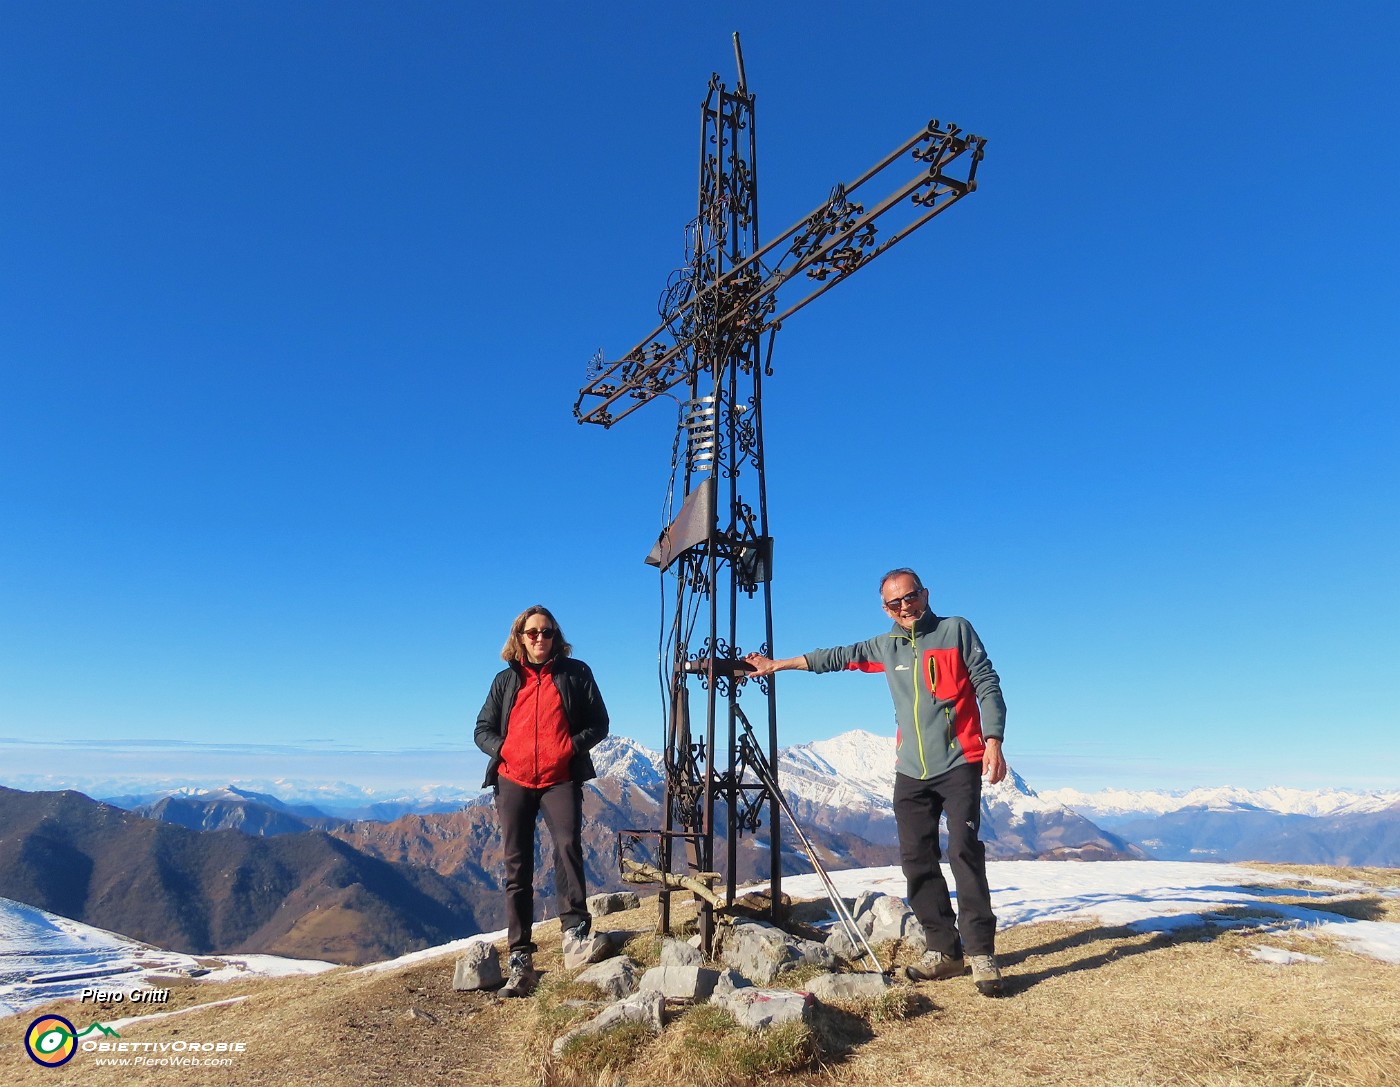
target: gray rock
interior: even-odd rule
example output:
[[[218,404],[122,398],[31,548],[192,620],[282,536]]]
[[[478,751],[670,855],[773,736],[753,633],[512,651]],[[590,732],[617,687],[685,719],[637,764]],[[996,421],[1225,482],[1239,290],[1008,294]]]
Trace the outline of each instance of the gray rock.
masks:
[[[577,1027],[554,1041],[552,1048],[553,1055],[559,1056],[572,1039],[599,1033],[615,1025],[627,1022],[642,1023],[658,1034],[662,1029],[665,997],[659,992],[645,990],[610,1005],[591,1020]]]
[[[637,909],[641,906],[638,892],[624,891],[599,894],[586,898],[586,904],[591,916],[603,916],[630,909]]]
[[[576,981],[595,985],[606,993],[614,1001],[630,995],[638,990],[639,967],[630,959],[625,957],[614,957],[589,967],[577,976]]]
[[[751,987],[752,983],[736,970],[728,968],[720,971],[711,997],[712,1002],[716,1001],[719,996],[729,993],[741,988]]]
[[[838,924],[827,937],[825,945],[836,957],[857,965],[860,970],[876,969],[876,964],[872,962],[866,946],[870,942],[867,936],[863,942],[852,939],[846,929]],[[922,929],[919,929],[919,952],[923,951]]]
[[[662,944],[660,954],[660,964],[664,966],[677,965],[699,966],[703,964],[704,958],[702,951],[697,947],[685,942],[672,938],[665,938]]]
[[[723,961],[757,983],[764,984],[772,982],[780,973],[809,965],[829,968],[835,965],[836,957],[824,944],[797,938],[766,922],[749,920],[736,922],[725,935],[722,952]]]
[[[814,1002],[810,994],[796,991],[760,988],[738,988],[711,1002],[722,1007],[742,1026],[756,1030],[795,1021],[806,1021]]]
[[[816,966],[829,969],[836,965],[836,956],[824,943],[795,938],[791,938],[790,962],[783,967],[784,970],[807,966]]]
[[[825,942],[826,947],[837,956],[844,959],[853,960],[861,958],[864,954],[864,949],[849,937],[844,927],[838,924],[830,933]]]
[[[709,998],[719,979],[718,971],[694,965],[663,965],[647,970],[642,977],[639,987],[641,991],[657,990],[669,999],[700,1003]]]
[[[875,901],[880,898],[889,897],[885,892],[873,890],[864,890],[855,900],[851,910],[853,918],[859,923],[867,917]],[[861,926],[862,933],[868,936],[871,919]]]
[[[892,984],[886,975],[877,973],[851,973],[841,974],[829,973],[816,976],[807,985],[807,991],[823,1003],[835,1003],[873,999],[881,996],[890,989]]]
[[[902,899],[886,895],[874,901],[870,911],[874,921],[867,938],[873,943],[905,939],[910,932],[922,929],[911,911]]]
[[[503,983],[504,977],[498,952],[492,944],[480,940],[468,944],[456,961],[452,985],[453,989],[459,991],[472,991],[492,988]]]
[[[733,924],[723,936],[722,961],[758,984],[771,983],[783,968],[791,963],[793,958],[792,937],[767,922],[744,920]]]

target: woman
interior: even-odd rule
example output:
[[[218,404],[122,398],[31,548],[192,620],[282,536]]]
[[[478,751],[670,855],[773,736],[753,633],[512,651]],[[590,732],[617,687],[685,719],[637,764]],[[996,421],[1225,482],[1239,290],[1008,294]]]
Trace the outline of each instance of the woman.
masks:
[[[490,758],[484,786],[493,787],[503,839],[509,943],[509,976],[501,995],[520,998],[532,993],[536,980],[532,960],[534,838],[537,819],[542,812],[554,842],[557,901],[562,930],[581,939],[589,930],[581,836],[583,782],[597,775],[588,751],[608,734],[609,717],[590,668],[570,655],[572,650],[550,610],[535,604],[515,618],[501,655],[509,665],[496,675],[476,723],[474,740]]]

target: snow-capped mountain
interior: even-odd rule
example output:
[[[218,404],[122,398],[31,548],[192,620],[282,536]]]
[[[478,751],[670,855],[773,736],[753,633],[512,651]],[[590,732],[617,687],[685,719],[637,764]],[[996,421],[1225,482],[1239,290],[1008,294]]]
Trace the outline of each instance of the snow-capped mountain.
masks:
[[[393,819],[405,814],[453,811],[480,798],[481,790],[476,785],[436,784],[420,786],[411,792],[395,789],[375,789],[344,782],[311,782],[280,778],[276,779],[241,780],[230,783],[192,783],[161,782],[132,788],[125,786],[103,790],[88,788],[82,791],[129,810],[149,807],[168,797],[206,803],[253,803],[312,819]]]
[[[1381,812],[1400,803],[1400,791],[1352,792],[1332,789],[1312,790],[1279,787],[1251,790],[1234,787],[1214,787],[1172,792],[1109,789],[1092,792],[1066,788],[1046,791],[1045,797],[1092,816],[1160,815],[1188,808],[1218,811],[1251,810],[1317,817]]]
[[[784,749],[779,753],[780,773],[790,780],[779,781],[786,788],[800,789],[808,798],[835,805],[843,804],[849,794],[852,798],[868,795],[887,801],[894,784],[894,740],[862,730],[853,730],[832,738]],[[831,790],[823,796],[822,786]]]
[[[831,738],[779,750],[778,783],[805,830],[819,829],[835,836],[853,835],[878,848],[892,850],[897,840],[892,800],[895,754],[895,739],[857,729]],[[1140,850],[1063,805],[1038,796],[1014,770],[1003,782],[983,789],[983,836],[990,856],[1005,858],[1039,856],[1100,858],[1145,856]],[[616,778],[640,786],[659,800],[664,779],[663,756],[627,738],[611,736],[594,748],[593,757],[601,778]]]
[[[866,806],[892,812],[891,799],[895,777],[895,740],[862,730],[854,730],[829,739],[783,749],[779,758],[780,783],[790,800],[795,795],[814,803],[843,808]],[[1037,794],[1013,768],[1003,781],[995,785],[983,785],[988,804],[1003,808],[1019,817],[1031,812],[1046,813],[1062,811],[1070,806],[1049,795]]]
[[[779,784],[800,819],[838,832],[853,833],[875,844],[892,846],[897,839],[892,800],[895,772],[895,740],[858,729],[830,739],[784,749],[779,756]],[[983,786],[983,836],[990,857],[1052,856],[1096,858],[1144,856],[1135,847],[1061,803],[1039,796],[1013,769],[1001,783]]]
[[[194,788],[181,789],[152,803],[128,805],[130,810],[141,816],[198,830],[235,829],[252,836],[270,836],[302,832],[311,829],[329,829],[344,821],[326,815],[310,805],[291,805],[270,794],[255,792],[230,785],[216,789]]]
[[[664,782],[664,765],[662,756],[625,736],[614,735],[606,738],[592,750],[591,755],[599,776],[628,781],[649,791],[660,789]]]
[[[1254,790],[1227,787],[1201,788],[1182,793],[1110,791],[1091,793],[1057,789],[1050,795],[1093,816],[1095,821],[1141,845],[1152,856],[1166,860],[1208,859],[1388,866],[1400,865],[1400,792],[1355,793],[1338,790],[1307,790],[1280,788]]]

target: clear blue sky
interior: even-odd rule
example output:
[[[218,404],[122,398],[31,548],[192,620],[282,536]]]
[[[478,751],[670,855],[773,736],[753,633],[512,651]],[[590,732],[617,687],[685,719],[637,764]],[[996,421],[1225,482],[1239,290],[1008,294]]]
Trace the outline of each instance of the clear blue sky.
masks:
[[[619,731],[659,747],[656,574],[641,563],[657,532],[675,414],[660,401],[608,431],[576,425],[570,409],[596,348],[615,358],[646,334],[694,209],[698,108],[712,70],[734,83],[730,33],[740,29],[757,106],[763,233],[786,227],[934,116],[988,137],[978,192],[787,324],[765,392],[779,654],[853,641],[884,629],[873,579],[895,564],[919,568],[940,612],[969,616],[987,642],[1010,704],[1007,755],[1032,785],[1395,787],[1400,780],[1400,431],[1399,8],[1389,3],[738,4],[3,2],[0,6],[0,738],[0,779],[172,766],[230,778],[269,770],[367,781],[478,780],[470,733],[510,618],[529,602],[547,602],[601,681]],[[781,742],[800,743],[857,727],[893,734],[887,695],[879,678],[796,676],[780,678]]]

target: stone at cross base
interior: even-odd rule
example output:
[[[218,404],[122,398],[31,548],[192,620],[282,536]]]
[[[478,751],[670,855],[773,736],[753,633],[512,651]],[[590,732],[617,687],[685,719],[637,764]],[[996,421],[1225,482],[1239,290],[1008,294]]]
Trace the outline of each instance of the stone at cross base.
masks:
[[[766,922],[738,920],[724,933],[721,957],[725,963],[760,985],[771,983],[780,973],[811,965],[827,968],[835,966],[835,955],[825,945],[795,937]]]
[[[806,985],[807,991],[819,1001],[827,1004],[877,999],[890,990],[893,984],[885,974],[869,972],[840,974],[830,973],[814,976]]]
[[[591,916],[597,917],[627,910],[640,908],[640,895],[633,891],[603,893],[591,896],[586,899],[586,906]]]
[[[602,961],[589,967],[578,974],[575,980],[581,983],[594,985],[614,1001],[628,997],[638,990],[641,971],[637,964],[625,956],[619,956]]]
[[[661,1033],[663,1026],[664,995],[654,990],[645,990],[609,1006],[592,1019],[555,1040],[551,1049],[554,1056],[560,1056],[569,1042],[576,1038],[598,1033],[620,1023],[631,1022],[645,1025],[655,1033]]]
[[[456,960],[452,985],[455,991],[471,991],[493,988],[502,984],[505,980],[498,951],[492,944],[482,941],[470,942]]]
[[[640,989],[660,991],[668,1000],[683,1001],[689,1003],[701,1003],[708,999],[715,988],[720,976],[719,971],[696,965],[671,964],[654,967],[646,971],[640,982]]]
[[[722,994],[717,993],[711,1002],[729,1013],[741,1026],[754,1030],[761,1030],[791,1022],[807,1021],[815,1001],[809,992],[751,987],[735,989]]]

